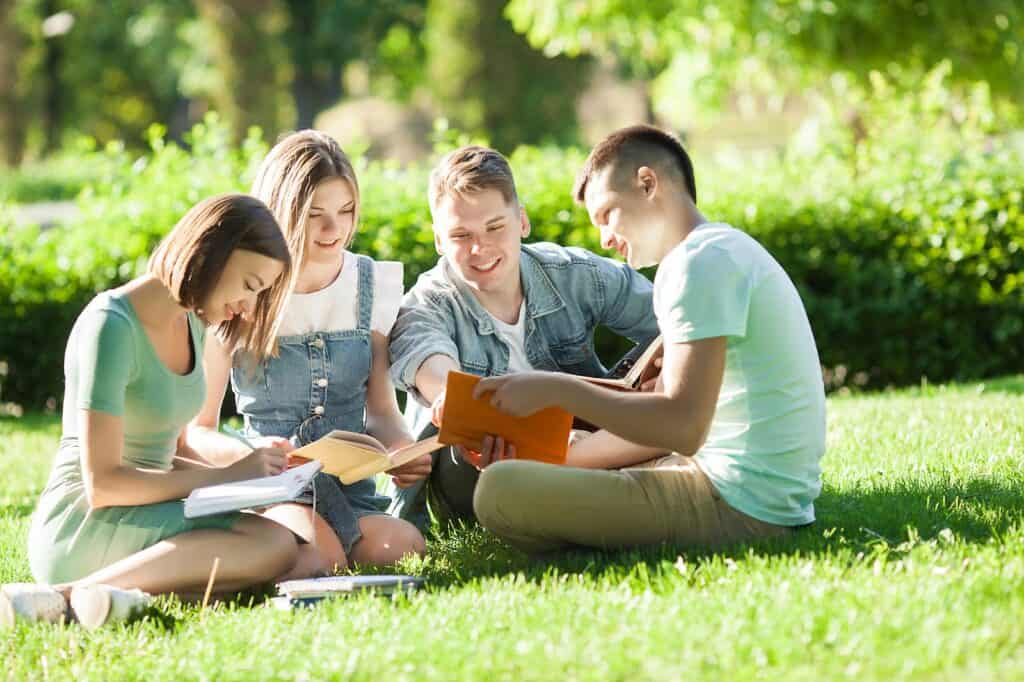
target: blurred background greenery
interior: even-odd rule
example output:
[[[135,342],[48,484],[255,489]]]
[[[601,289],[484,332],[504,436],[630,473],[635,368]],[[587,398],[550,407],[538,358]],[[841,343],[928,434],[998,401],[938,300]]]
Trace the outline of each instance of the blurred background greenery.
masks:
[[[138,274],[150,249],[192,203],[213,192],[246,189],[255,164],[281,132],[313,126],[335,135],[356,160],[364,193],[363,223],[356,249],[406,263],[406,284],[435,261],[425,196],[426,173],[437,154],[469,140],[487,142],[510,156],[538,238],[599,249],[585,214],[571,203],[569,188],[588,146],[619,126],[649,121],[679,133],[695,157],[701,206],[714,219],[727,220],[757,236],[792,274],[808,306],[830,390],[850,390],[1021,371],[1024,354],[1024,252],[1024,135],[1024,6],[1018,0],[833,2],[829,0],[651,0],[640,4],[617,0],[165,0],[0,0],[0,398],[8,411],[60,405],[62,350],[71,322],[91,295]],[[599,348],[609,360],[622,350],[615,340],[599,337]]]

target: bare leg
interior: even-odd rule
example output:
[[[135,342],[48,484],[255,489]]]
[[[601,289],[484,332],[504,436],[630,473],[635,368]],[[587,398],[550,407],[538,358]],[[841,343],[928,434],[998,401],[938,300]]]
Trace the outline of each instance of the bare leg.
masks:
[[[426,550],[426,544],[422,535],[411,523],[385,515],[363,516],[359,521],[362,538],[354,544],[350,553],[352,562],[357,564],[378,565],[392,565],[407,554],[424,555]]]
[[[104,584],[126,589],[137,588],[151,594],[183,592],[201,592],[205,589],[215,559],[220,558],[215,587],[218,592],[235,591],[267,582],[290,568],[297,560],[296,540],[289,530],[271,521],[252,514],[244,514],[231,530],[197,530],[171,537],[70,584],[54,586],[67,594],[71,587],[98,584]]]
[[[348,562],[342,545],[335,532],[326,521],[309,506],[294,504],[280,504],[267,509],[262,515],[289,529],[308,544],[299,544],[297,561],[287,572],[277,576],[277,581],[312,577],[324,574],[330,574],[347,568]]]

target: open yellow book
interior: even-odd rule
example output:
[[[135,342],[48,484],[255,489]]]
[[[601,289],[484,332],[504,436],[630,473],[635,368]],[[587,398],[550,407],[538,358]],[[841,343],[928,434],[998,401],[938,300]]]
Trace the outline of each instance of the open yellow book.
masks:
[[[428,438],[390,452],[376,439],[366,434],[336,430],[315,441],[291,452],[290,460],[294,465],[313,460],[320,461],[324,472],[337,476],[343,484],[351,484],[372,476],[401,466],[419,457],[444,447],[436,436]]]

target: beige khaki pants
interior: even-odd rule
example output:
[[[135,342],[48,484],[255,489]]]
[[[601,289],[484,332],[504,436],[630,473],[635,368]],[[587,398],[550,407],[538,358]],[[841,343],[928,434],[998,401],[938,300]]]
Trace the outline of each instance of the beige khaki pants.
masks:
[[[681,546],[709,548],[759,538],[782,536],[792,528],[761,522],[727,505],[693,458],[674,454],[641,465],[620,470],[595,470],[559,466],[529,461],[503,461],[492,465],[482,472],[474,496],[474,508],[481,525],[527,553],[541,553],[571,546],[583,546],[607,549],[666,543]]]

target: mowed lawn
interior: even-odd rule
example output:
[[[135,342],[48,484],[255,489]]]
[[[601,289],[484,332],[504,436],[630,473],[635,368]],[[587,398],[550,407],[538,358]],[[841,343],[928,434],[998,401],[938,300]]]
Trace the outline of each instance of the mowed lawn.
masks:
[[[829,399],[829,446],[816,525],[785,541],[738,547],[716,555],[662,548],[630,553],[573,553],[546,563],[534,563],[475,529],[455,531],[433,541],[427,560],[401,567],[428,575],[430,588],[403,599],[353,597],[309,612],[279,613],[252,597],[204,610],[164,598],[144,621],[87,633],[78,627],[24,626],[0,634],[0,679],[150,680],[365,679],[371,680],[782,679],[788,680],[1024,679],[1024,377],[989,382]],[[34,416],[0,421],[0,581],[29,580],[25,545],[29,518],[58,441],[57,418]]]

